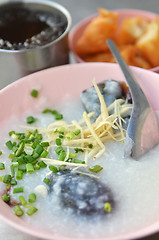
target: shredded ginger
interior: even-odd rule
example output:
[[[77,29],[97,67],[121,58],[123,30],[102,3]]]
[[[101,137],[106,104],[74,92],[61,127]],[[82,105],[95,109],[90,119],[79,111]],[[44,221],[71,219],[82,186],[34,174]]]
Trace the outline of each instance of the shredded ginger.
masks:
[[[94,123],[91,119],[94,113],[92,112],[87,114],[85,111],[83,114],[83,118],[78,121],[72,120],[71,125],[62,120],[57,121],[50,124],[47,128],[39,129],[40,132],[45,134],[46,140],[50,143],[50,147],[56,145],[57,133],[57,129],[62,129],[64,132],[64,138],[61,139],[61,146],[66,149],[67,154],[64,160],[65,164],[71,166],[79,166],[87,167],[87,163],[88,159],[92,157],[96,159],[103,155],[106,151],[105,143],[109,141],[115,141],[124,142],[125,140],[126,130],[121,126],[125,120],[120,116],[124,113],[132,109],[132,104],[128,104],[126,100],[122,99],[118,99],[113,102],[109,107],[107,107],[103,97],[97,85],[93,79],[93,84],[96,90],[98,97],[100,101],[101,109],[101,113]],[[74,163],[66,162],[68,158],[70,151],[76,148],[81,148],[85,155],[84,158],[85,164]],[[55,159],[45,158],[42,160],[59,165],[61,161]],[[73,134],[77,131],[79,131],[78,135]],[[114,114],[109,114],[110,110]]]

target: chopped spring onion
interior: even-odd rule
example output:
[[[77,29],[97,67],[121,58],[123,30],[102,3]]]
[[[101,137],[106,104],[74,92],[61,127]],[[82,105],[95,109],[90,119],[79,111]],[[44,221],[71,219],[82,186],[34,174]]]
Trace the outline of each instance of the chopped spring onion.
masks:
[[[3,183],[6,183],[7,184],[11,182],[11,175],[6,174],[3,179]]]
[[[34,123],[37,119],[32,116],[28,116],[26,120],[27,123],[30,124]]]
[[[2,151],[0,151],[0,157],[2,155]]]
[[[39,163],[38,161],[38,165],[42,168],[46,168],[47,166],[47,165],[44,161],[40,161]]]
[[[25,146],[24,142],[21,142],[16,152],[16,156],[20,156],[21,152],[22,153],[24,149],[24,144]]]
[[[6,194],[5,193],[2,197],[3,201],[5,202],[9,202],[10,200],[10,196]]]
[[[5,168],[5,167],[4,163],[0,163],[0,170],[4,170]]]
[[[93,148],[93,144],[88,144],[89,149],[90,148]]]
[[[49,146],[49,142],[41,142],[41,146],[44,147],[48,147]]]
[[[73,158],[77,157],[77,154],[73,153],[70,152],[69,154],[69,158]]]
[[[59,171],[60,171],[68,165],[63,164],[59,166]]]
[[[54,172],[52,173],[57,173],[58,171],[57,167],[52,165],[49,166],[50,171]]]
[[[59,152],[64,151],[62,147],[60,146],[56,148],[55,151],[59,156],[60,154],[61,153]]]
[[[99,165],[95,165],[95,166],[89,168],[89,171],[96,173],[98,173],[104,168]]]
[[[66,152],[64,150],[60,152],[58,160],[60,161],[64,161],[66,156]]]
[[[35,152],[39,154],[39,155],[43,152],[44,148],[39,144],[38,143],[35,149]]]
[[[59,139],[58,137],[56,140],[56,145],[59,146],[62,144],[61,141],[60,137]]]
[[[26,166],[26,171],[29,173],[33,173],[35,171],[34,167],[31,163],[27,163]]]
[[[82,130],[78,129],[73,133],[77,136],[82,132],[80,131]]]
[[[19,199],[23,207],[24,206],[27,204],[27,203],[24,197],[22,196],[23,195],[19,196]]]
[[[13,189],[13,193],[20,193],[24,191],[24,187],[18,187]]]
[[[85,164],[85,161],[76,159],[75,160],[74,158],[73,163],[76,163]]]
[[[75,133],[74,132],[70,132],[66,134],[65,137],[69,140],[73,139],[75,137]]]
[[[39,93],[38,90],[34,89],[31,91],[31,96],[35,98],[37,98]]]
[[[12,134],[15,134],[15,131],[10,131],[9,134],[9,136],[12,136]]]
[[[55,120],[59,120],[63,119],[63,115],[61,114],[55,114]]]
[[[37,164],[35,164],[34,167],[35,170],[39,170],[40,168],[41,167]]]
[[[23,177],[23,171],[19,170],[17,170],[16,174],[16,178],[17,180],[21,180]]]
[[[13,146],[13,144],[10,140],[5,143],[9,150],[12,150]]]
[[[28,209],[26,213],[30,216],[37,212],[39,210],[37,208],[33,207],[32,207]]]
[[[45,109],[41,112],[45,114],[48,113],[50,113],[54,115],[54,114],[58,114],[59,113],[55,110],[47,109]]]
[[[44,183],[49,184],[50,183],[50,179],[45,177],[43,181]]]
[[[35,193],[30,193],[32,194],[29,194],[28,198],[28,202],[31,203],[37,202],[36,201],[36,197]]]
[[[45,150],[41,153],[41,157],[44,158],[48,155],[48,151]]]
[[[17,185],[17,181],[13,179],[12,179],[10,183],[12,184],[10,185]]]
[[[11,176],[14,177],[15,175],[14,165],[11,165],[10,168],[11,172]]]
[[[74,148],[75,153],[82,152],[84,152],[84,150],[80,148]]]
[[[17,207],[16,205],[13,209],[14,213],[18,216],[22,216],[24,214],[23,210],[20,208],[21,207],[17,205]]]

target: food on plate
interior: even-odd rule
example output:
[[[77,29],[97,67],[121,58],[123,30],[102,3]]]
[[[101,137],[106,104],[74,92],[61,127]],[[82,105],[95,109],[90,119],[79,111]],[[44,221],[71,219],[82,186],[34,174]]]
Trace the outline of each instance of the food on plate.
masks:
[[[141,37],[138,40],[136,45],[139,50],[148,61],[155,67],[159,65],[159,17],[157,17],[148,25],[145,31]]]
[[[114,39],[117,28],[117,18],[118,14],[117,13],[113,13],[107,10],[101,9],[102,8],[99,9],[100,15],[101,16],[99,16],[93,20],[92,21],[89,26],[85,29],[84,33],[79,40],[76,47],[78,53],[83,54],[81,55],[86,54],[95,53],[108,50],[108,46],[106,45],[105,41],[107,38],[111,38]]]
[[[71,237],[86,238],[91,237],[95,238],[115,236],[133,231],[137,228],[143,228],[158,218],[159,204],[158,205],[159,189],[157,183],[159,179],[158,171],[159,163],[158,157],[159,147],[157,147],[137,161],[127,158],[123,158],[124,143],[127,126],[132,108],[132,99],[128,88],[125,83],[109,79],[98,84],[93,79],[93,86],[83,91],[80,98],[76,99],[71,98],[52,108],[48,102],[42,101],[39,113],[25,112],[21,119],[12,116],[1,125],[0,158],[0,192],[2,200],[11,207],[14,214],[31,224],[52,232]],[[42,95],[35,87],[29,92],[34,101],[38,100]]]
[[[99,7],[99,15],[91,20],[91,21],[85,28],[82,34],[77,41],[75,48],[75,52],[86,62],[116,62],[114,58],[108,48],[106,41],[109,38],[115,41],[121,53],[127,64],[147,69],[150,69],[159,65],[159,45],[158,47],[159,39],[159,19],[157,16],[154,20],[150,20],[145,17],[129,17],[121,21],[119,13],[106,10]]]
[[[143,17],[130,17],[132,18],[127,18],[123,20],[120,28],[118,36],[117,41],[119,44],[135,44],[138,39],[139,38],[140,38],[145,31],[150,21],[147,19]]]

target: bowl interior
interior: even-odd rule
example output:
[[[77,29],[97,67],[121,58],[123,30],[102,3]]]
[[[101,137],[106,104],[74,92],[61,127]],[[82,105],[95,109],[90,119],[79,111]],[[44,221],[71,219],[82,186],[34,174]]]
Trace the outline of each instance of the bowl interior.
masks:
[[[20,116],[26,111],[30,109],[36,111],[37,111],[42,98],[46,98],[48,102],[54,104],[65,101],[68,96],[72,98],[78,97],[83,90],[91,86],[93,78],[95,78],[97,83],[110,78],[118,80],[125,80],[117,64],[101,63],[85,63],[81,64],[77,64],[61,66],[38,72],[27,76],[17,81],[0,91],[0,101],[4,103],[0,105],[0,110],[1,114],[0,119],[0,126],[9,116],[13,115]],[[47,239],[55,239],[64,240],[75,239],[64,235],[59,235],[44,229],[40,229],[20,219],[13,214],[9,206],[0,199],[0,217],[9,224],[22,231],[40,238]],[[145,70],[133,67],[130,68],[137,79],[155,111],[159,110],[159,76],[155,73]],[[127,239],[144,236],[159,230],[159,219],[155,223],[142,229],[137,230],[121,236],[111,237],[105,237],[104,240]],[[30,96],[31,90],[37,86],[40,86],[40,98],[34,99]]]
[[[82,62],[86,62],[76,53],[76,45],[78,40],[81,36],[83,33],[85,29],[90,23],[97,15],[98,14],[91,16],[83,20],[75,26],[74,27],[71,31],[69,35],[69,44],[70,48],[73,53],[75,60],[80,63]],[[120,26],[121,22],[125,19],[128,18],[135,17],[139,16],[144,17],[150,20],[154,19],[156,16],[156,14],[151,12],[141,10],[131,9],[115,9],[117,10],[112,10],[112,12],[118,12],[119,14],[118,26]],[[150,70],[157,72],[159,71],[159,67],[156,67]]]

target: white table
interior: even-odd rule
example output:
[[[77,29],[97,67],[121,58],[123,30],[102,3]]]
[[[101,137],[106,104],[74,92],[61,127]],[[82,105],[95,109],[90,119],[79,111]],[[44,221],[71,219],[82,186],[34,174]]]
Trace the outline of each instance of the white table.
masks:
[[[72,17],[72,26],[73,26],[84,18],[97,12],[97,7],[102,7],[108,9],[130,8],[135,9],[140,9],[147,10],[153,12],[159,13],[159,0],[107,0],[57,0],[57,2],[61,4],[67,8],[70,12]],[[38,240],[38,238],[32,237],[13,228],[9,226],[1,220],[0,221],[0,240]],[[142,238],[144,240],[159,240],[159,233],[148,237]],[[73,61],[71,58],[71,63],[73,63]],[[1,80],[2,81],[6,79]]]

